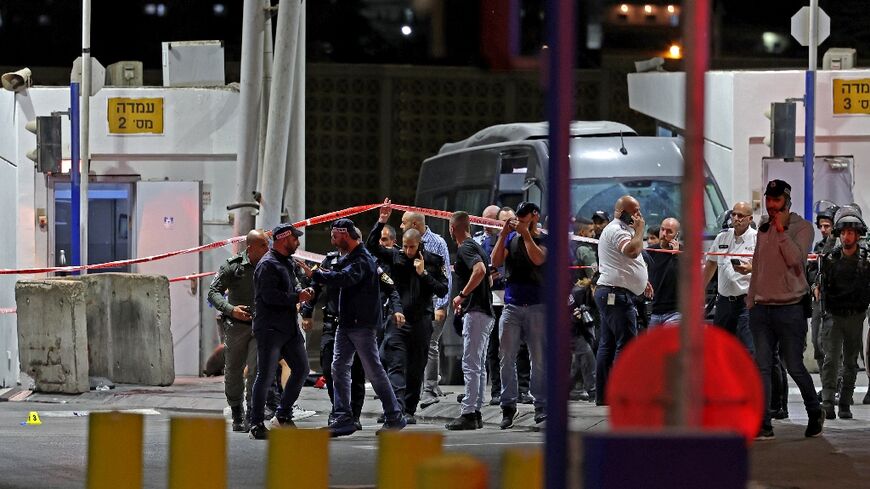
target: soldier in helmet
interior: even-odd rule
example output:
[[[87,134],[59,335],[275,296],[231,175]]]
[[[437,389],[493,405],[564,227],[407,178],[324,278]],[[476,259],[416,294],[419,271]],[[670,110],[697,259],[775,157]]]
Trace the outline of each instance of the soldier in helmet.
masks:
[[[838,209],[834,219],[833,235],[839,237],[840,243],[831,252],[824,255],[820,262],[821,273],[814,294],[824,301],[825,311],[819,337],[825,356],[821,371],[822,383],[822,406],[827,419],[835,419],[834,401],[839,371],[843,365],[842,385],[839,398],[839,418],[849,419],[853,417],[850,409],[857,373],[857,359],[862,346],[862,335],[865,313],[870,303],[870,248],[860,242],[861,237],[868,232],[858,206],[849,205]]]
[[[827,244],[829,251],[836,242],[836,237],[831,237],[833,228],[833,220],[838,207],[832,206],[817,212],[815,223],[817,228],[821,234],[821,238],[815,245],[813,249],[813,253],[818,254],[824,252]],[[819,333],[822,320],[822,309],[820,301],[814,299],[812,302],[812,316],[811,321],[812,343],[814,351],[814,359],[816,360],[820,373],[824,360],[824,352],[819,341]],[[808,283],[815,284],[818,273],[818,260],[809,260],[807,266]],[[830,236],[830,244],[828,242]]]

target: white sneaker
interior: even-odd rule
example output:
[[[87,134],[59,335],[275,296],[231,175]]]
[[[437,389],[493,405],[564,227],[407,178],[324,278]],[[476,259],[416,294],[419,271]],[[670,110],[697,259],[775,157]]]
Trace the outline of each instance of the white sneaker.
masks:
[[[316,415],[316,411],[308,410],[303,409],[299,404],[294,404],[292,408],[292,420],[297,421],[311,417]]]

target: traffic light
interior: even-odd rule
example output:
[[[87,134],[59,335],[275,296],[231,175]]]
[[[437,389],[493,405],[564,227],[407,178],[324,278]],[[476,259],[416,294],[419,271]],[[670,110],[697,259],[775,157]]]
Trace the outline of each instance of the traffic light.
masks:
[[[770,120],[770,137],[764,139],[764,143],[768,145],[771,149],[770,157],[787,160],[795,158],[796,122],[796,102],[775,102],[771,104],[769,113],[764,113]]]
[[[43,173],[47,173],[52,174],[61,172],[61,162],[62,158],[61,141],[61,116],[39,116],[34,120],[26,123],[25,128],[36,135],[36,148],[27,153],[27,157],[36,163],[37,171]]]

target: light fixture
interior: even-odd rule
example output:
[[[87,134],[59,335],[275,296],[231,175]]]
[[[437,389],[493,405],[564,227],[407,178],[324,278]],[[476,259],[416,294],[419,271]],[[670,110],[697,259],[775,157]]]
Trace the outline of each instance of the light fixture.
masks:
[[[674,5],[668,5],[667,8],[668,13],[670,14],[674,14],[676,10]]]
[[[647,15],[651,15],[653,12],[653,8],[651,5],[647,4],[645,5],[644,6],[644,11]]]
[[[405,36],[407,37],[411,35],[413,31],[411,27],[407,25],[403,25],[401,28],[401,33]]]
[[[620,9],[621,13],[626,14],[629,12],[629,6],[626,4],[622,4],[620,7]]]
[[[668,50],[668,57],[672,59],[682,59],[682,52],[680,44],[673,43]]]

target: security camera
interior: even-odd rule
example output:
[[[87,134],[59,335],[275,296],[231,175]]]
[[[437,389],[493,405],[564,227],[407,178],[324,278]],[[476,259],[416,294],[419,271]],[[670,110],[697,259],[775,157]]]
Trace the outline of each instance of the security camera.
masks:
[[[0,80],[4,89],[15,92],[19,92],[32,85],[31,76],[31,70],[28,68],[24,68],[15,72],[11,72],[3,74]]]
[[[664,64],[664,59],[661,57],[655,57],[647,60],[637,61],[635,63],[636,72],[640,73],[658,71],[664,71],[662,67]]]

